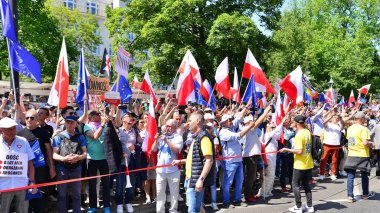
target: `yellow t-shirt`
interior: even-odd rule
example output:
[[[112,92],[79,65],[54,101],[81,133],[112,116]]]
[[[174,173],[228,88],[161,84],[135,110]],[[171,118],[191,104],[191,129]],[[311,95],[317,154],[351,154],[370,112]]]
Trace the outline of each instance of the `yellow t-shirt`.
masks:
[[[370,140],[370,134],[369,129],[359,124],[354,124],[347,129],[348,149],[348,156],[357,157],[370,157],[369,148],[368,146],[364,146],[363,141],[365,139]]]
[[[200,147],[201,145],[201,150],[204,156],[208,155],[212,156],[213,155],[212,148],[212,144],[211,140],[207,137],[203,137],[201,140]],[[191,173],[192,159],[194,140],[193,140],[190,146],[186,160],[186,174],[185,172],[186,178],[191,178]]]
[[[294,154],[294,169],[303,170],[305,170],[313,168],[314,166],[312,155],[311,153],[312,149],[312,142],[311,135],[310,131],[306,129],[301,129],[303,130],[299,130],[295,136],[294,143],[294,149],[302,150],[302,155]]]

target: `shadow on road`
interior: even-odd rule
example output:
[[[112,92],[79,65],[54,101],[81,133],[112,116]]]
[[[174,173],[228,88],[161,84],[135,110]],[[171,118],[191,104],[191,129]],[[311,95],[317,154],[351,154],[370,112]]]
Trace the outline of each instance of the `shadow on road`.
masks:
[[[346,206],[345,206],[338,202],[333,202],[327,201],[324,203],[316,204],[314,207],[316,211],[327,210],[335,209],[338,210],[346,209],[348,207]]]

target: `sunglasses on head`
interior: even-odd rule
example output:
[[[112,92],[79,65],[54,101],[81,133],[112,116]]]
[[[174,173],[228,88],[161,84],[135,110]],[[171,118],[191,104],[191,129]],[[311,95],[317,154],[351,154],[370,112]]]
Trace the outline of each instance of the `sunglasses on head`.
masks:
[[[27,118],[26,116],[26,120],[30,120],[28,119],[33,120],[36,118],[32,116],[28,116]]]

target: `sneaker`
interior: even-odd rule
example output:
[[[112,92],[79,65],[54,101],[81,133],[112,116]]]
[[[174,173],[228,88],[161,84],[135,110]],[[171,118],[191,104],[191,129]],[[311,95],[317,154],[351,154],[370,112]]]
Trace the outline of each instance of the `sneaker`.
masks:
[[[104,213],[110,213],[110,207],[105,207],[104,209]]]
[[[220,210],[219,209],[217,205],[217,203],[212,203],[211,205],[213,210],[216,211]]]
[[[148,197],[146,200],[145,204],[151,204],[152,203],[150,198]]]
[[[228,203],[224,203],[222,206],[222,208],[228,209],[232,209],[235,208],[234,205],[232,205]]]
[[[123,206],[124,205],[121,204],[117,205],[117,209],[116,212],[119,213],[123,213]]]
[[[289,189],[285,187],[284,186],[281,190],[282,193],[286,193],[289,192]]]
[[[91,208],[86,212],[89,213],[96,213],[97,212],[96,208]]]
[[[343,169],[343,171],[340,171],[339,174],[344,177],[347,177],[347,171],[346,173]]]
[[[323,181],[325,177],[324,175],[319,175],[318,178],[318,180]]]
[[[307,205],[303,206],[302,210],[303,208],[303,212],[313,213],[314,211],[314,207],[313,206],[309,207]]]
[[[181,195],[178,196],[178,201],[182,202],[183,201],[185,200],[181,197]]]
[[[370,191],[368,195],[362,195],[362,199],[367,200],[375,195],[375,192],[371,191],[371,193]]]
[[[233,201],[233,206],[241,206],[242,202],[241,201],[239,202]]]
[[[333,181],[337,180],[337,176],[335,175],[331,175],[330,177],[332,181]]]
[[[303,212],[302,208],[298,208],[297,206],[294,206],[288,209],[288,210],[295,213],[302,213]]]
[[[255,202],[258,200],[254,197],[249,197],[251,198],[246,198],[246,202]]]
[[[51,195],[48,197],[50,201],[55,202],[57,201],[57,198],[55,196]]]
[[[355,198],[351,197],[348,197],[347,203],[348,201],[348,203],[352,203],[356,202]]]
[[[133,211],[133,209],[132,204],[126,204],[126,208],[128,213],[132,213]]]

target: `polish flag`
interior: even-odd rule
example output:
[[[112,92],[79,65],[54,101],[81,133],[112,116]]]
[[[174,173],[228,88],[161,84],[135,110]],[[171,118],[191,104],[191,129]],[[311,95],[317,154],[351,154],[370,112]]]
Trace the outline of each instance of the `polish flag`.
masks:
[[[185,64],[185,68],[183,72],[184,73],[181,73],[178,80],[177,89],[177,93],[178,105],[187,105],[189,101],[190,102],[196,102],[196,99],[194,82],[193,78],[191,74],[191,70],[190,63],[188,63],[189,59]]]
[[[242,76],[247,79],[250,79],[251,75],[255,75],[255,80],[256,92],[264,92],[268,93],[275,94],[276,92],[270,84],[263,71],[255,58],[249,48],[248,50],[243,70]]]
[[[288,96],[293,102],[294,104],[298,104],[303,101],[303,94],[304,92],[302,80],[302,71],[300,66],[297,67],[297,68],[285,77],[280,85],[282,89]]]
[[[149,163],[150,158],[153,157],[154,157],[155,160],[155,154],[157,153],[153,152],[152,147],[155,140],[155,136],[158,132],[157,127],[157,123],[155,118],[154,101],[152,97],[151,95],[150,100],[148,115],[148,118],[146,132],[146,136],[142,145],[142,151],[145,152],[147,158]]]
[[[351,91],[348,102],[348,106],[350,107],[354,105],[355,103],[355,98],[353,90],[351,90]]]
[[[144,76],[144,78],[141,84],[140,90],[144,91],[145,93],[150,94],[152,98],[155,105],[157,105],[158,102],[151,83],[149,75],[148,70],[147,70]]]
[[[287,112],[291,110],[291,106],[290,105],[291,101],[287,95],[285,93],[284,97],[283,106],[284,111]]]
[[[327,94],[326,103],[329,103],[331,105],[335,104],[335,102],[333,90],[332,86],[330,86],[330,87]]]
[[[215,90],[227,99],[231,99],[231,93],[230,89],[231,89],[229,77],[228,62],[228,57],[226,57],[221,63],[218,67],[216,71],[215,78],[216,82],[215,86]]]
[[[184,57],[178,70],[179,73],[184,73],[186,64],[188,62],[190,66],[191,74],[191,75],[196,82],[200,85],[202,85],[202,81],[201,76],[199,70],[200,70],[198,65],[195,59],[190,50],[187,50],[187,51]]]
[[[364,86],[359,89],[358,90],[360,94],[364,94],[364,96],[367,94],[370,88],[371,84],[368,84]]]
[[[280,93],[278,93],[277,96],[277,98],[275,112],[275,123],[276,125],[280,125],[282,121],[285,116],[285,113]]]
[[[210,84],[207,79],[205,81],[204,79],[203,86],[200,90],[200,93],[204,99],[208,104],[209,101],[211,96],[212,88]]]
[[[68,95],[69,87],[69,79],[68,60],[65,42],[64,38],[63,37],[62,45],[58,62],[57,67],[55,79],[53,84],[52,87],[47,103],[52,106],[58,106],[59,108],[63,108],[67,106]]]
[[[231,91],[232,101],[234,101],[238,103],[241,103],[240,90],[239,85],[239,81],[236,67],[235,66],[234,73],[234,78],[233,87],[231,87]]]
[[[132,85],[131,86],[135,88],[140,89],[141,87],[141,82],[140,84],[136,76],[134,76],[134,78],[132,82]]]

